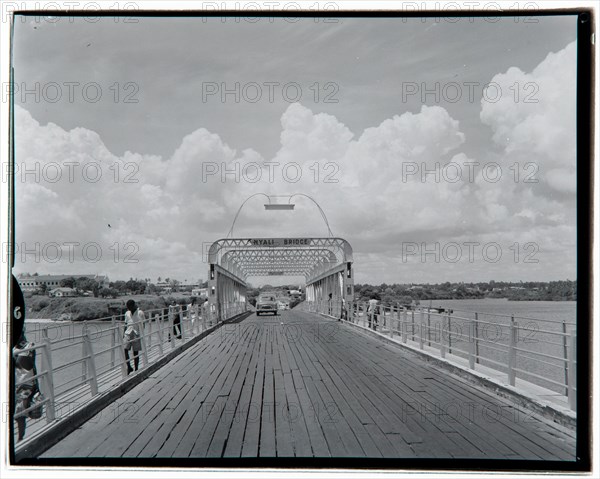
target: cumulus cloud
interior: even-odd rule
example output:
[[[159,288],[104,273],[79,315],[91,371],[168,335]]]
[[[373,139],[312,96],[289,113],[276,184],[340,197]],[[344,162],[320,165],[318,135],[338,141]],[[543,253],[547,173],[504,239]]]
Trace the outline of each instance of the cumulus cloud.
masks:
[[[514,244],[536,243],[542,263],[530,268],[554,277],[563,271],[574,272],[575,230],[575,47],[573,43],[560,52],[550,54],[529,74],[514,67],[491,78],[504,92],[496,103],[482,101],[480,119],[492,132],[493,146],[473,159],[460,150],[468,141],[457,120],[440,106],[424,106],[417,112],[403,112],[361,132],[353,132],[334,115],[313,111],[298,103],[289,105],[281,116],[280,149],[268,160],[252,149],[237,151],[217,134],[201,127],[187,135],[169,158],[128,152],[119,157],[109,151],[97,133],[79,127],[68,131],[54,124],[40,125],[24,108],[16,106],[16,162],[19,169],[16,192],[17,242],[25,245],[74,242],[99,244],[103,257],[95,263],[86,262],[84,252],[76,248],[75,265],[65,254],[59,263],[35,262],[33,254],[17,258],[17,270],[34,272],[99,272],[116,278],[169,276],[189,279],[206,278],[206,264],[201,260],[208,243],[226,235],[241,204],[252,195],[236,220],[234,236],[313,236],[329,234],[314,199],[323,208],[335,235],[349,238],[356,252],[357,281],[389,282],[446,280],[450,272],[490,279],[505,277],[508,270],[518,279],[524,270],[507,249]],[[402,257],[404,243],[497,242],[505,249],[502,263],[470,263],[464,257],[458,270],[453,264],[411,264]],[[278,201],[288,201],[287,196],[298,193],[290,200],[297,205],[293,212],[267,212],[261,206],[269,200],[259,193],[282,196]],[[555,264],[545,253],[562,252],[569,266]],[[515,101],[511,87],[518,88],[521,101]],[[492,161],[499,166],[483,169],[483,165]]]
[[[508,166],[515,162],[532,162],[539,168],[538,177],[543,180],[538,189],[540,195],[551,195],[556,192],[573,194],[575,189],[576,147],[576,42],[572,42],[559,52],[551,53],[531,72],[524,72],[515,67],[493,77],[490,82],[497,84],[502,94],[497,102],[482,100],[481,121],[492,129],[494,142],[502,152],[503,164]]]

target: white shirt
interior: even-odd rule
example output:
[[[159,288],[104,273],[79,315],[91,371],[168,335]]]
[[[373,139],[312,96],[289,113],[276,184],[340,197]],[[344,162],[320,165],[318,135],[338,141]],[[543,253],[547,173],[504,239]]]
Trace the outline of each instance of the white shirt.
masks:
[[[125,315],[125,324],[127,327],[124,334],[129,334],[135,330],[141,337],[140,324],[145,320],[145,316],[143,312],[138,308],[133,314],[128,310]]]
[[[374,311],[375,308],[378,302],[376,299],[371,299],[370,301],[369,299],[369,303],[368,310],[369,312]]]

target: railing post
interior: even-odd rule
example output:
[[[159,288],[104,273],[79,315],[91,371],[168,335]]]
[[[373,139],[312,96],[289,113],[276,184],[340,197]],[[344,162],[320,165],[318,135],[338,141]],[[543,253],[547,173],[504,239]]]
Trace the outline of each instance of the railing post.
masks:
[[[140,325],[140,339],[142,356],[144,361],[144,366],[147,367],[149,363],[148,362],[148,354],[146,344],[146,324],[150,320],[146,318]],[[139,351],[138,354],[139,356]]]
[[[152,333],[153,335],[152,328],[153,330],[152,323],[152,317],[151,313],[148,313],[148,331],[149,331],[147,335],[148,340],[147,343],[148,348],[151,349],[152,347]]]
[[[420,316],[419,327],[420,331],[419,332],[419,346],[421,350],[424,348],[424,317],[425,315],[423,310],[421,308],[420,312]]]
[[[576,341],[577,337],[576,330],[572,330],[569,339],[570,346],[568,350],[569,354],[568,389],[568,398],[569,406],[572,411],[577,411],[576,376]]]
[[[411,340],[414,341],[414,336],[415,330],[414,332],[415,327],[414,310],[411,310],[411,315],[412,331],[412,335]]]
[[[427,330],[428,346],[431,346],[430,335],[430,318],[431,312],[432,311],[428,310],[427,319]]]
[[[563,336],[562,337],[563,355],[564,363],[563,361],[564,369],[564,377],[565,391],[565,395],[568,396],[568,391],[569,377],[568,372],[569,364],[568,359],[567,336],[567,332],[566,323],[563,319],[562,324],[562,332]]]
[[[117,341],[118,349],[121,361],[122,378],[126,379],[128,374],[127,371],[126,360],[125,355],[123,339],[124,330],[123,329],[123,324],[119,321],[117,331]]]
[[[174,315],[177,313],[170,308],[169,307],[168,322],[168,334],[169,340],[171,344],[171,349],[175,349],[175,342],[176,338],[175,338],[173,326],[174,324]]]
[[[508,362],[508,381],[511,386],[515,386],[516,375],[515,371],[516,361],[516,330],[514,318],[514,315],[511,315],[510,330],[509,339]]]
[[[82,374],[82,382],[83,382],[87,381],[88,377],[87,376],[87,361],[82,361],[81,365],[82,371],[81,376]],[[82,337],[81,348],[81,357],[85,357],[86,355],[86,347],[85,342]],[[82,335],[85,334],[86,329],[87,331],[87,327],[84,323],[83,326],[82,331]]]
[[[194,311],[195,305],[192,305],[192,306],[188,308],[188,316],[190,327],[190,335],[192,338],[195,334],[195,316]]]
[[[182,342],[185,342],[185,336],[184,317],[182,309],[182,307],[179,312],[180,324],[180,330]]]
[[[87,325],[84,325],[83,340],[85,355],[87,357],[83,362],[87,362],[90,379],[90,388],[92,396],[96,396],[98,393],[98,385],[95,364],[95,360]]]
[[[446,337],[447,331],[446,327],[448,323],[449,313],[450,312],[446,312],[446,313],[442,318],[441,332],[440,341],[440,354],[442,358],[446,358]]]
[[[475,368],[475,337],[474,339],[475,331],[475,322],[471,321],[469,324],[469,332],[468,337],[469,341],[468,356],[470,370]]]
[[[116,336],[116,322],[114,314],[111,318],[111,368],[114,368],[115,364],[115,358]]]
[[[479,363],[479,345],[478,324],[478,314],[479,313],[475,312],[475,323],[474,328],[475,342],[475,361],[478,365]]]
[[[47,424],[55,420],[55,401],[53,377],[53,372],[51,348],[51,343],[48,336],[47,327],[42,330],[43,350],[43,368],[46,372],[44,379],[42,382],[42,393],[48,400],[46,410],[46,416]]]
[[[394,332],[394,320],[395,306],[392,304],[390,307],[389,327],[389,335],[392,339],[393,338]]]
[[[402,339],[403,343],[407,343],[408,330],[407,332],[408,319],[407,321],[408,310],[404,307],[402,314],[402,323],[401,327],[402,335]]]
[[[451,314],[452,313],[448,312],[447,324],[448,330],[448,354],[452,354],[452,350],[451,333]]]
[[[161,356],[162,358],[163,352],[163,339],[162,328],[163,324],[162,319],[162,312],[161,315],[157,314],[155,314],[154,319],[157,325],[158,340],[158,344],[159,356]]]

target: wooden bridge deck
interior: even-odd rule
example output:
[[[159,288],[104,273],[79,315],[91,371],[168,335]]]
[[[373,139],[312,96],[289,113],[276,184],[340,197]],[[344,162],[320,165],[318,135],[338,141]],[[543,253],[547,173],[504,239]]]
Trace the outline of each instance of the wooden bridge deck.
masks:
[[[199,342],[44,453],[40,458],[115,457],[340,457],[453,458],[560,460],[575,460],[575,433],[527,411],[509,401],[426,363],[411,352],[402,350],[336,322],[291,309],[278,317],[252,316],[240,323],[227,325]]]

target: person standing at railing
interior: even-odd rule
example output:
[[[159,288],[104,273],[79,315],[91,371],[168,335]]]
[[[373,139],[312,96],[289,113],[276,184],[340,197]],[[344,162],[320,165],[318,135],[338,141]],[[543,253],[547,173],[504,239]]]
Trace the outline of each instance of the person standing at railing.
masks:
[[[209,313],[209,302],[208,298],[206,298],[201,306],[201,314],[204,327],[210,323],[208,323]]]
[[[18,442],[24,438],[26,427],[26,421],[28,413],[20,415],[31,406],[33,398],[39,391],[38,381],[35,377],[37,373],[35,362],[35,350],[30,348],[34,345],[28,342],[23,335],[18,343],[13,349],[13,356],[15,363],[15,382],[16,386],[15,397],[15,413],[18,432]]]
[[[173,327],[173,334],[176,338],[181,339],[181,324],[179,310],[180,312],[180,308],[173,299],[169,308],[169,319]],[[169,331],[169,341],[171,341],[171,334]]]
[[[368,324],[369,328],[376,330],[377,328],[377,324],[378,320],[377,316],[378,310],[378,301],[375,295],[372,295],[367,308]]]
[[[328,298],[328,315],[332,316],[332,293],[329,293]]]
[[[192,297],[190,302],[187,306],[187,317],[190,324],[193,328],[194,320],[194,309],[196,301],[196,297]]]
[[[125,315],[125,325],[124,342],[125,356],[128,374],[139,369],[139,353],[141,350],[141,327],[145,319],[145,315],[138,307],[136,303],[132,298],[126,302],[127,311]],[[134,369],[131,367],[129,353],[129,349],[131,349],[133,355]]]

